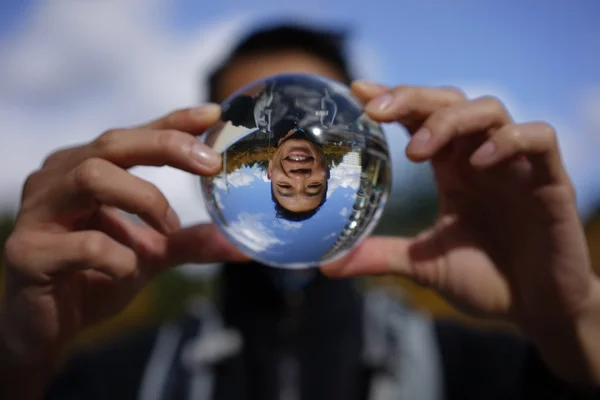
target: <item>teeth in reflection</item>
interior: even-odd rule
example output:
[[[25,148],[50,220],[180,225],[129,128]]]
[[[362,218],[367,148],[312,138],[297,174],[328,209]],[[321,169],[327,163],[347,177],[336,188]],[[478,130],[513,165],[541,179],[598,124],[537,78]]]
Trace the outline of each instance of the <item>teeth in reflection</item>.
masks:
[[[304,161],[308,160],[308,157],[304,156],[299,156],[291,155],[287,157],[289,158],[288,159],[292,161]]]

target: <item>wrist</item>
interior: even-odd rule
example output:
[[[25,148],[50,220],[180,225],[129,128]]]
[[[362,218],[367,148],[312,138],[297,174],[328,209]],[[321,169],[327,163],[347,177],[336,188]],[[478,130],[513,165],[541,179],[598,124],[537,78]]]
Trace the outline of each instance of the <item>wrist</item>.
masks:
[[[45,387],[52,373],[55,359],[50,352],[37,353],[29,350],[25,341],[15,332],[5,311],[0,306],[0,398],[41,399]]]
[[[600,280],[595,278],[591,286],[588,300],[579,313],[566,320],[550,321],[544,324],[540,324],[530,336],[536,344],[543,359],[554,374],[565,381],[583,388],[588,388],[600,386],[600,333]]]

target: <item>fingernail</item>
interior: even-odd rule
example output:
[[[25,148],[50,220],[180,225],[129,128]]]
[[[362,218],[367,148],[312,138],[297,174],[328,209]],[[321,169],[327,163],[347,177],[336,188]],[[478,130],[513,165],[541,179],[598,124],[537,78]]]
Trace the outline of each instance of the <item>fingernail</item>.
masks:
[[[414,134],[410,142],[411,150],[424,150],[427,146],[430,140],[432,135],[429,129],[425,128],[421,128]]]
[[[355,80],[353,84],[354,86],[358,86],[362,89],[369,91],[380,90],[386,90],[389,88],[384,85],[364,80]]]
[[[221,164],[221,156],[205,145],[199,142],[193,144],[191,153],[195,160],[202,165],[211,168],[218,168]]]
[[[171,232],[177,231],[180,227],[180,221],[177,215],[173,209],[169,208],[166,215],[166,220],[167,226]]]
[[[392,95],[388,93],[385,93],[372,100],[368,103],[366,109],[373,112],[382,112],[387,110],[391,105],[394,99]]]
[[[213,103],[207,103],[191,109],[190,114],[194,117],[200,118],[217,113],[221,111],[221,109],[220,105]]]
[[[470,160],[474,163],[482,163],[490,160],[496,152],[496,147],[493,141],[487,141],[474,152]]]

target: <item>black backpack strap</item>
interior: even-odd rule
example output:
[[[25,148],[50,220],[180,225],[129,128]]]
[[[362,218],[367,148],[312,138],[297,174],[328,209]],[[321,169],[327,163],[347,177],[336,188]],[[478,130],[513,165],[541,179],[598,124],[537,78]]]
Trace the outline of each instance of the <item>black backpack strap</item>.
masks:
[[[189,309],[189,314],[183,322],[169,322],[162,325],[159,330],[141,382],[138,400],[211,399],[213,395],[214,378],[214,366],[223,360],[238,353],[241,349],[241,335],[235,331],[227,329],[223,326],[220,316],[209,301],[193,301]]]
[[[195,316],[201,323],[198,328],[197,335],[187,341],[182,350],[181,361],[185,368],[191,374],[188,385],[188,399],[212,399],[213,395],[215,379],[215,366],[224,360],[238,354],[242,348],[242,338],[239,332],[225,327],[220,314],[209,301],[201,301],[193,306],[192,311]]]
[[[392,400],[405,399],[438,400],[443,398],[443,379],[441,363],[435,332],[435,325],[430,317],[422,313],[412,310],[397,298],[383,290],[375,290],[366,293],[365,298],[364,331],[364,361],[369,369],[374,371],[370,387],[369,400]]]

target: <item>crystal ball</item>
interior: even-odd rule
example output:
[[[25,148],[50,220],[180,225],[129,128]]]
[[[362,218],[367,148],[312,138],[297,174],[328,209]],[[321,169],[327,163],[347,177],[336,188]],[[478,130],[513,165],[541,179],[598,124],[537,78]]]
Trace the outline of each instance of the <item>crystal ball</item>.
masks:
[[[222,119],[203,135],[204,142],[222,155],[222,170],[215,176],[200,178],[201,191],[211,218],[229,241],[254,260],[269,266],[291,269],[315,267],[340,258],[360,243],[372,232],[380,218],[390,192],[391,172],[389,150],[382,128],[364,113],[363,106],[346,85],[320,76],[305,74],[285,74],[273,76],[254,82],[239,90],[222,103]]]

